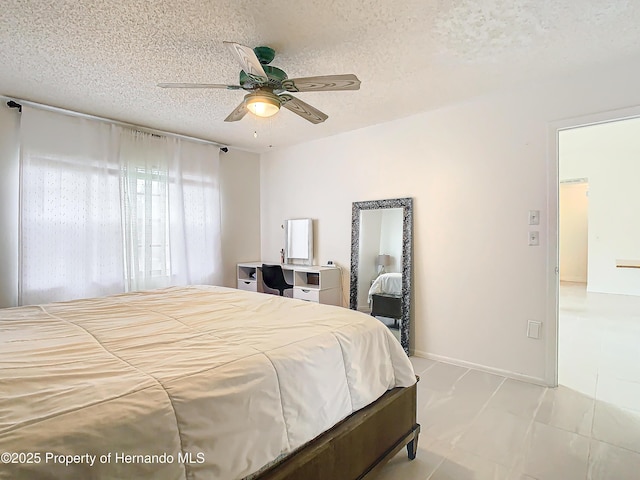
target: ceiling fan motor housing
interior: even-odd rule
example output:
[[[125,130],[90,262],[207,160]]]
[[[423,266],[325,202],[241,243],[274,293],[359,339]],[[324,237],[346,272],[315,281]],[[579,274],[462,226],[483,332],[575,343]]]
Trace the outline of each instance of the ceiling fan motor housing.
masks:
[[[267,46],[260,46],[253,49],[253,50],[260,63],[263,65],[267,65],[274,59],[275,55],[275,50]]]
[[[244,90],[253,90],[259,87],[266,87],[271,88],[275,91],[285,91],[282,88],[282,82],[288,78],[287,74],[282,70],[276,67],[265,65],[263,67],[269,81],[261,83],[256,81],[247,75],[244,70],[240,70],[239,83]]]

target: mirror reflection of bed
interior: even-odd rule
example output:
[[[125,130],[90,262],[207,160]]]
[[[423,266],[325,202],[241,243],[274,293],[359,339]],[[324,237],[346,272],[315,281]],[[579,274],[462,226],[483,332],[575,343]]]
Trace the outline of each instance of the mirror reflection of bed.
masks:
[[[402,318],[402,273],[398,272],[382,273],[373,281],[368,293],[368,313],[369,313],[389,327],[396,338],[400,341],[400,322]]]

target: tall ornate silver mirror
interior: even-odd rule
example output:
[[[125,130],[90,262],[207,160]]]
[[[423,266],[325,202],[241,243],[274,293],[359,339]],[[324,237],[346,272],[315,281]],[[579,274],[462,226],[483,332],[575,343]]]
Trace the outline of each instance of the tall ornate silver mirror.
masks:
[[[397,337],[405,351],[409,355],[410,333],[410,311],[412,260],[412,197],[371,201],[353,202],[352,209],[351,263],[350,288],[350,308],[368,313],[385,323]]]

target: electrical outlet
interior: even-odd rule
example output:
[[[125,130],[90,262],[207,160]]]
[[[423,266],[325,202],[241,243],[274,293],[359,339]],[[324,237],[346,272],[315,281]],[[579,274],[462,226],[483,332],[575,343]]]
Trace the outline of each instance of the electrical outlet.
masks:
[[[528,236],[528,245],[531,246],[538,246],[539,244],[539,232],[537,231],[529,231]]]

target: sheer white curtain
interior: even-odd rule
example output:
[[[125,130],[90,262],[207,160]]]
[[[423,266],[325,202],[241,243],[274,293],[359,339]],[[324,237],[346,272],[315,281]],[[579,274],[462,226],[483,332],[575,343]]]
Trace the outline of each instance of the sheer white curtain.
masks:
[[[222,279],[219,187],[217,177],[219,169],[219,149],[212,145],[185,141],[180,139],[154,136],[146,133],[123,130],[121,137],[120,158],[122,167],[123,223],[125,250],[126,289],[133,290],[155,288],[172,285],[203,284],[220,284]]]
[[[98,296],[123,291],[123,265],[119,173],[116,145],[117,132],[114,126],[77,117],[68,116],[24,106],[21,119],[20,188],[19,280],[18,285],[19,305],[84,297]]]
[[[159,137],[99,121],[24,107],[21,130],[19,277],[19,305],[103,295],[126,291],[195,283],[221,284],[221,258],[219,188],[217,183],[219,151],[215,146],[175,138]]]
[[[175,145],[169,166],[169,208],[171,259],[173,279],[173,284],[205,284],[222,285],[222,272],[220,213],[220,198],[218,178],[219,166],[219,149],[213,145],[185,141],[173,138]]]
[[[18,301],[18,234],[19,162],[19,135],[20,115],[16,109],[0,108],[0,308],[15,307]],[[0,96],[0,102],[5,103],[11,99]]]

